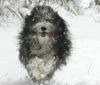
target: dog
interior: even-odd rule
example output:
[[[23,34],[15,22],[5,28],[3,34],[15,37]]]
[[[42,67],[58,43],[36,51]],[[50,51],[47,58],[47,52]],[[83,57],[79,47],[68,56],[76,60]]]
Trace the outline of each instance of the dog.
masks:
[[[60,17],[58,13],[53,10],[50,6],[38,6],[34,7],[31,13],[31,14],[26,16],[24,24],[22,30],[19,35],[19,41],[20,45],[19,52],[19,58],[21,62],[25,67],[27,70],[29,75],[35,83],[36,82],[41,82],[46,80],[50,80],[52,77],[55,71],[63,65],[66,64],[66,58],[67,60],[69,56],[71,52],[70,53],[71,46],[71,42],[70,35],[69,31],[67,27],[68,27],[65,23],[65,21]]]

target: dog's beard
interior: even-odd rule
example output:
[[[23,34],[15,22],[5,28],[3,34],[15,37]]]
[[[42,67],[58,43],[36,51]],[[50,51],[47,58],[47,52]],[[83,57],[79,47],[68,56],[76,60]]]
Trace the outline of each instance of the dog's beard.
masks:
[[[37,35],[38,41],[40,45],[47,45],[48,44],[49,45],[51,41],[51,39],[48,33],[44,32],[42,32]]]
[[[52,36],[48,33],[42,35],[42,33],[37,33],[35,36],[34,34],[36,42],[33,46],[30,47],[32,47],[31,50],[32,48],[31,53],[32,55],[36,55],[36,56],[40,57],[46,54],[51,53],[52,50],[53,52],[53,47],[52,49],[53,45],[53,38],[52,37],[54,36]]]

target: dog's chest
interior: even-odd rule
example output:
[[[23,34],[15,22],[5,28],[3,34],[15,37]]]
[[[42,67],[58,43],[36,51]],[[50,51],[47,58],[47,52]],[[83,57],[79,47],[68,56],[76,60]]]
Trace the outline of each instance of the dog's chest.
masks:
[[[27,69],[29,74],[30,75],[34,78],[38,80],[46,78],[47,75],[53,72],[56,66],[56,62],[54,57],[46,58],[43,59],[36,57],[32,59],[31,59],[27,65],[26,66]]]

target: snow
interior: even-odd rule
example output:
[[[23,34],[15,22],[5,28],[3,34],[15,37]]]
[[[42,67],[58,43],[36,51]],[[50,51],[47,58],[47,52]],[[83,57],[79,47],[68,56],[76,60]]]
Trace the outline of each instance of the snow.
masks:
[[[59,10],[63,12],[59,12],[60,15],[67,21],[69,25],[69,29],[71,32],[72,41],[73,45],[72,54],[68,61],[68,62],[67,66],[62,66],[61,70],[57,70],[53,78],[53,83],[50,85],[100,85],[100,53],[99,51],[100,47],[99,43],[100,45],[100,23],[96,23],[91,16],[87,15],[81,16],[75,16],[73,17],[69,16],[65,16],[66,13],[62,11],[62,9]],[[17,37],[20,30],[21,30],[21,26],[16,24],[8,24],[4,25],[0,25],[0,85],[34,85],[28,76],[26,69],[22,66],[18,58],[18,41]],[[64,14],[61,14],[62,13]]]
[[[69,61],[67,66],[63,67],[63,71],[58,72],[60,71],[58,71],[57,76],[55,79],[58,80],[59,78],[59,82],[61,80],[69,85],[99,85],[100,83],[100,61],[99,63],[100,51],[99,53],[100,46],[98,46],[100,42],[100,40],[86,40],[82,39],[84,40],[77,40],[73,41],[74,44],[73,49],[74,49],[71,57]],[[60,79],[58,76],[59,73]]]

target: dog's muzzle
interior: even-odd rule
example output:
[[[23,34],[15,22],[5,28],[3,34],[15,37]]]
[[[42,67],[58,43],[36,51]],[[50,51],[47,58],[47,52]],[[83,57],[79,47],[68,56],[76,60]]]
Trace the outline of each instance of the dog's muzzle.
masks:
[[[49,34],[46,32],[42,32],[40,33],[42,37],[45,37]]]
[[[47,31],[46,33],[47,28],[43,26],[42,28],[41,26],[41,31],[43,32],[40,32],[41,36],[44,37],[48,35]]]

